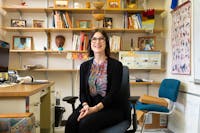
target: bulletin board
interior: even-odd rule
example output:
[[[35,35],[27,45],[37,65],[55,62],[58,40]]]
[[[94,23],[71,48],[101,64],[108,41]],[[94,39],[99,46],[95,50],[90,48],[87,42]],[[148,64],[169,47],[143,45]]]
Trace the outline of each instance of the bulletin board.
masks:
[[[191,3],[192,2],[188,1],[179,6],[173,11],[172,12],[172,27],[171,31],[172,31],[171,37],[172,51],[172,65],[171,70],[172,68],[172,74],[184,74],[189,75],[191,72]]]
[[[161,69],[161,52],[159,51],[120,51],[119,54],[119,59],[122,63],[124,65],[129,67],[129,69]]]

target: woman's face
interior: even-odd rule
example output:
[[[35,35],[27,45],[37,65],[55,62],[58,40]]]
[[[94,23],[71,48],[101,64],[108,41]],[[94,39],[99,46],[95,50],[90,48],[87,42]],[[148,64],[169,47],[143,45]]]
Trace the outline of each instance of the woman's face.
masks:
[[[93,50],[94,54],[105,54],[106,43],[105,38],[100,32],[96,32],[91,39],[91,49]]]

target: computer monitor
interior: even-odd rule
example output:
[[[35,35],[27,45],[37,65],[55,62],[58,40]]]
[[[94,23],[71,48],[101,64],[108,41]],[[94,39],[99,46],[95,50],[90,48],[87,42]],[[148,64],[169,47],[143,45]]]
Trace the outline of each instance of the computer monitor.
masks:
[[[10,46],[9,43],[8,43],[4,41],[0,40],[0,73],[7,72],[8,72],[9,60],[9,50]]]

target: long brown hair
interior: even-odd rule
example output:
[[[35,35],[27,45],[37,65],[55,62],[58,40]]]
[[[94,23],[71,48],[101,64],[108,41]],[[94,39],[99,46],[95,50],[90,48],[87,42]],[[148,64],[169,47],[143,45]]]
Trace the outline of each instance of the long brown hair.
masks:
[[[90,38],[88,44],[88,53],[89,57],[93,57],[94,55],[94,53],[91,48],[91,40],[95,33],[98,32],[102,34],[105,38],[106,43],[105,54],[107,57],[110,57],[110,50],[109,39],[107,33],[103,30],[99,29],[96,29],[91,33]]]

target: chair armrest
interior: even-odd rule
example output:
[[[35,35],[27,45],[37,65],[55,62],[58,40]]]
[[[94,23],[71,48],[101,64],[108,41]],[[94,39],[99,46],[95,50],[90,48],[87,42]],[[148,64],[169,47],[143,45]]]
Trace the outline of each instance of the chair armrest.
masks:
[[[129,100],[132,104],[136,104],[136,103],[140,97],[141,96],[131,96],[130,95]]]
[[[63,100],[64,101],[68,103],[73,104],[75,103],[77,98],[79,97],[76,96],[66,96],[68,97],[64,97]]]

